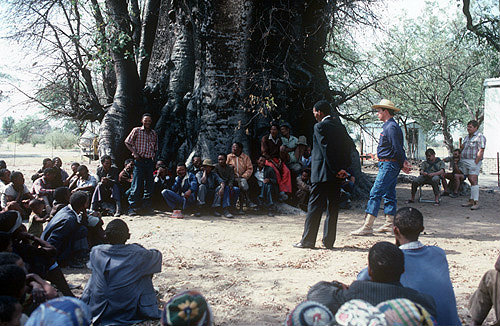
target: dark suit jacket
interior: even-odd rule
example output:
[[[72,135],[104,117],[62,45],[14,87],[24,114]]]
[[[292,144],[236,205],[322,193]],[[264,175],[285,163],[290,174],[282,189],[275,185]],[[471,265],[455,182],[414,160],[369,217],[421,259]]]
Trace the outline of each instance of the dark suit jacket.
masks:
[[[328,118],[314,125],[313,144],[311,159],[311,183],[333,181],[337,180],[336,175],[341,169],[347,169],[351,163],[351,146],[352,142],[345,128],[338,117]]]
[[[434,299],[430,296],[409,288],[403,287],[400,283],[396,284],[392,283],[382,283],[370,281],[355,281],[345,290],[333,283],[323,281],[312,286],[307,295],[307,300],[315,301],[323,304],[331,310],[333,314],[345,303],[353,299],[361,299],[375,306],[380,303],[388,300],[400,298],[405,298],[424,307],[432,316],[436,317],[436,307]]]

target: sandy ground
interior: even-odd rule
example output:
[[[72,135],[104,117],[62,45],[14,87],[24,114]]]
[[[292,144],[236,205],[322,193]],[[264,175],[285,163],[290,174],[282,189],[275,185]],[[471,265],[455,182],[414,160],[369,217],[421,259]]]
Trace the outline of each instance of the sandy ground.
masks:
[[[128,224],[131,231],[131,242],[137,242],[148,248],[158,248],[163,254],[163,271],[153,277],[154,285],[159,288],[160,299],[166,301],[175,294],[186,289],[197,289],[203,293],[212,307],[215,318],[215,325],[277,325],[282,324],[287,312],[304,299],[310,286],[321,280],[337,280],[349,284],[354,280],[359,270],[366,266],[368,249],[378,241],[394,241],[392,236],[351,237],[348,233],[361,225],[365,201],[354,202],[353,209],[340,212],[337,239],[334,250],[306,250],[293,248],[292,244],[300,240],[306,215],[281,215],[271,218],[266,215],[253,215],[239,216],[233,220],[208,216],[198,218],[188,217],[182,220],[173,219],[162,213],[148,217],[122,217]],[[480,195],[481,209],[475,212],[459,206],[466,198],[444,198],[440,207],[425,203],[411,204],[424,214],[425,231],[420,240],[426,244],[439,246],[446,251],[460,316],[465,323],[469,321],[467,303],[485,271],[491,269],[500,252],[499,237],[498,188],[483,188]],[[15,167],[5,148],[0,147],[0,158],[6,157],[10,170],[20,170],[28,175],[37,170],[43,156],[43,150],[24,158],[17,157]],[[84,285],[89,276],[90,270],[65,269],[65,273],[70,283]],[[409,184],[398,184],[397,192],[399,204],[409,198]],[[62,158],[68,168],[71,160],[80,160],[78,152],[54,152]],[[425,188],[424,195],[432,198],[431,188]],[[157,321],[144,323],[141,325],[159,325]],[[382,223],[380,217],[376,222],[376,226]],[[91,171],[96,170],[93,162]],[[105,218],[106,224],[112,218]]]

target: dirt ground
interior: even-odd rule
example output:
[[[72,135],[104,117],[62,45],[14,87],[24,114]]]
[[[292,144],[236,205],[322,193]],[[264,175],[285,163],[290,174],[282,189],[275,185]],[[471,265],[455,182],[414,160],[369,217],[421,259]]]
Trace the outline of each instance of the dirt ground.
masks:
[[[266,215],[254,215],[238,216],[232,220],[210,216],[190,217],[181,220],[173,219],[164,213],[146,217],[121,216],[128,224],[131,231],[131,242],[137,242],[148,248],[158,248],[163,253],[163,270],[153,278],[154,285],[159,288],[160,298],[165,301],[178,292],[188,289],[197,289],[203,293],[212,307],[216,325],[281,325],[287,312],[304,299],[310,286],[321,280],[337,280],[349,284],[367,263],[368,248],[378,241],[394,241],[392,236],[351,237],[348,233],[361,225],[365,201],[354,202],[353,208],[340,213],[337,237],[334,250],[306,250],[293,248],[292,244],[300,240],[306,215],[281,215],[270,218]],[[498,212],[499,193],[497,189],[482,189],[480,195],[481,209],[474,212],[459,205],[468,199],[463,197],[456,198],[444,197],[439,208],[427,203],[411,204],[424,214],[425,232],[420,239],[424,244],[440,246],[446,251],[460,316],[463,322],[469,322],[467,303],[485,271],[491,269],[500,252],[499,237],[499,226],[500,218]],[[15,165],[5,148],[0,147],[0,158],[5,157],[10,169],[23,171],[28,177],[40,167],[43,150],[38,150],[35,156],[18,157]],[[69,283],[84,285],[89,276],[90,270],[65,269]],[[399,208],[409,196],[409,184],[398,184],[397,191]],[[61,156],[68,171],[70,161],[82,159],[73,151],[53,153]],[[425,188],[424,195],[432,197],[431,188]],[[141,325],[158,325],[158,322],[148,322]],[[91,163],[90,170],[95,171],[96,163]],[[382,222],[380,217],[376,222],[376,227]],[[112,218],[105,218],[106,224]],[[322,233],[320,229],[318,244]]]

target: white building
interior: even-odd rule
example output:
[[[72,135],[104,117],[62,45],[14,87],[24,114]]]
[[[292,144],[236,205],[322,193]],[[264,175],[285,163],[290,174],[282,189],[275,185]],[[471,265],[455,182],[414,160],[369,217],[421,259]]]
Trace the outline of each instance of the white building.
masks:
[[[484,126],[483,130],[486,138],[486,145],[482,170],[483,170],[483,173],[497,173],[497,155],[500,151],[500,78],[494,78],[490,79],[486,79],[484,83],[485,90],[484,109]]]
[[[413,121],[407,124],[407,128],[410,135],[410,141],[408,144],[405,128],[402,128],[404,139],[404,147],[408,158],[425,160],[426,140],[426,134],[416,122]],[[363,147],[361,152],[365,155],[370,154],[376,155],[378,143],[382,129],[383,121],[379,121],[377,122],[370,123],[360,128],[360,140]]]

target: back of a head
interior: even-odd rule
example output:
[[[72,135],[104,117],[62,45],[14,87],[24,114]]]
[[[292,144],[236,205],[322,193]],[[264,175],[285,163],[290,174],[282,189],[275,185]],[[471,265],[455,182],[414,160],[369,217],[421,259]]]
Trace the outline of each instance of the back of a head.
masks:
[[[82,301],[72,297],[60,297],[48,301],[42,304],[35,309],[26,323],[25,326],[46,326],[50,325],[79,326],[90,326],[92,321],[92,314],[89,306]]]
[[[0,295],[5,295],[14,297],[19,298],[23,294],[22,290],[24,289],[26,281],[26,274],[24,270],[20,267],[16,265],[12,264],[6,265],[0,265]]]
[[[172,297],[165,305],[161,318],[161,325],[166,326],[186,325],[201,326],[211,326],[213,323],[213,315],[210,306],[202,294],[196,291],[186,291]],[[192,308],[194,304],[197,310],[196,314]],[[190,306],[185,304],[185,301],[190,302]]]
[[[69,202],[68,198],[70,197],[70,191],[68,187],[59,187],[55,189],[54,194],[54,202],[56,202],[60,204],[68,204]]]
[[[15,265],[21,258],[20,256],[14,253],[10,252],[0,252],[0,265],[6,265],[13,264]]]
[[[324,100],[319,100],[321,101],[316,102],[313,107],[316,111],[319,111],[325,114],[326,115],[335,115],[337,114],[336,110],[334,110],[328,101]]]
[[[403,207],[396,212],[394,219],[394,226],[398,228],[400,233],[407,239],[411,241],[415,241],[418,240],[419,234],[423,231],[424,227],[423,222],[423,215],[418,209],[410,207]]]
[[[383,283],[398,282],[402,273],[404,272],[404,253],[395,245],[388,242],[378,242],[370,248],[369,252],[368,261],[369,270],[372,271],[370,275],[373,281]]]
[[[6,211],[0,213],[0,231],[6,232],[12,234],[22,223],[22,219],[20,215],[17,211]]]
[[[81,191],[76,191],[78,192],[73,193],[70,198],[70,203],[72,207],[75,211],[78,211],[84,209],[88,200],[88,196],[85,192]]]
[[[123,220],[119,219],[114,219],[108,223],[105,230],[105,234],[106,238],[110,244],[124,244],[129,238],[129,229],[127,225]]]
[[[15,298],[11,296],[0,295],[0,322],[4,323],[8,323],[11,322],[14,317],[14,315],[16,311],[16,304],[19,304],[19,301]]]

